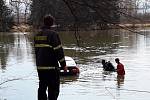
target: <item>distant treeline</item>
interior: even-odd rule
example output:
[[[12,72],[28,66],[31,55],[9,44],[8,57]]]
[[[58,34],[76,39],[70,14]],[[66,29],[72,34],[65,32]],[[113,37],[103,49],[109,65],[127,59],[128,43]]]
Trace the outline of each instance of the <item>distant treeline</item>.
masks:
[[[10,0],[9,3],[9,9],[7,5],[3,2],[7,0],[0,0],[0,31],[9,31],[15,22],[16,27],[17,26],[23,23],[25,25],[29,24],[35,28],[37,28],[43,24],[42,21],[44,16],[48,14],[50,14],[56,18],[56,24],[58,28],[59,29],[63,30],[64,29],[74,30],[75,29],[99,29],[118,28],[125,28],[121,26],[124,24],[134,24],[132,25],[139,24],[149,24],[150,22],[150,13],[149,15],[148,10],[150,7],[150,1],[142,2],[139,1],[141,0]],[[146,6],[142,6],[145,8],[139,8],[141,4],[142,3]],[[139,9],[143,11],[145,13],[139,13],[138,11]],[[24,8],[21,7],[24,5]]]
[[[33,0],[31,10],[31,21],[33,25],[33,26],[37,27],[42,24],[42,20],[44,15],[49,14],[53,15],[56,19],[57,24],[61,26],[59,27],[70,27],[70,28],[74,27],[75,24],[79,26],[80,27],[87,27],[87,26],[96,24],[99,26],[106,27],[108,23],[109,24],[112,24],[119,23],[120,19],[120,15],[118,12],[119,5],[118,4],[117,0],[41,0]]]
[[[138,13],[138,10],[142,10],[141,9],[146,12],[148,8],[150,5],[147,5],[150,3],[149,1],[145,2],[141,2],[138,0],[41,0],[32,0],[31,15],[31,21],[33,26],[36,27],[42,25],[43,16],[47,15],[45,14],[50,14],[54,16],[56,18],[56,22],[59,28],[62,29],[67,28],[71,29],[75,27],[82,28],[87,28],[91,27],[96,28],[94,27],[101,29],[110,28],[115,26],[120,28],[122,27],[118,25],[121,23],[122,24],[138,24],[149,23],[150,15],[149,15],[146,13]],[[139,8],[140,3],[145,3],[145,6],[142,6],[145,8]]]

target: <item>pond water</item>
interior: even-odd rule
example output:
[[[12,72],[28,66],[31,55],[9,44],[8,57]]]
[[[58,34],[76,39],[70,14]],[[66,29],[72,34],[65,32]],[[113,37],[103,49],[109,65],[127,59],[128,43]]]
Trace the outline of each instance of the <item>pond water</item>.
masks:
[[[82,31],[77,34],[73,32],[59,32],[60,37],[62,41],[63,46],[66,56],[70,56],[75,60],[80,70],[79,76],[61,77],[60,94],[58,100],[94,100],[149,100],[150,94],[150,90],[149,86],[150,80],[150,46],[150,30],[146,28],[146,31],[141,31],[140,34],[134,33],[129,32],[124,30],[114,30],[92,31]],[[32,33],[26,33],[26,34],[18,32],[17,33],[0,33],[0,100],[37,100],[37,96],[38,80],[34,57],[33,40]],[[103,72],[101,61],[103,59],[110,61],[116,66],[114,59],[119,57],[121,61],[124,64],[126,72],[125,78],[120,80],[117,77],[117,75],[114,71],[113,73]],[[76,36],[77,37],[79,41],[76,40]]]

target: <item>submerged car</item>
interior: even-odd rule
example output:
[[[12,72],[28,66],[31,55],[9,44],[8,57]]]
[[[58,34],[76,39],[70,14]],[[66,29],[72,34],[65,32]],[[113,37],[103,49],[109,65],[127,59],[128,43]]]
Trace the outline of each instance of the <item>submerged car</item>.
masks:
[[[64,72],[64,70],[60,70],[60,75],[64,76],[65,75],[79,75],[79,71],[80,72],[78,67],[77,66],[77,65],[73,59],[71,57],[65,56],[66,64],[68,70],[66,71],[68,72]]]

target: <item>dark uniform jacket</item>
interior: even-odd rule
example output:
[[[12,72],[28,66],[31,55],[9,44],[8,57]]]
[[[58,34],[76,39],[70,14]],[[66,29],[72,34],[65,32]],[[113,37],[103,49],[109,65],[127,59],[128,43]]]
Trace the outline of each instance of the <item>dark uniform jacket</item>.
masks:
[[[115,71],[115,66],[114,68],[113,64],[109,61],[107,62],[103,65],[104,70],[107,71]]]
[[[37,33],[34,39],[34,41],[35,45],[34,43],[35,48],[36,60],[37,69],[52,69],[57,68],[59,67],[58,60],[62,68],[67,65],[65,61],[63,49],[61,44],[60,39],[58,35],[55,31],[50,30],[50,28],[48,27],[42,27],[38,34]]]

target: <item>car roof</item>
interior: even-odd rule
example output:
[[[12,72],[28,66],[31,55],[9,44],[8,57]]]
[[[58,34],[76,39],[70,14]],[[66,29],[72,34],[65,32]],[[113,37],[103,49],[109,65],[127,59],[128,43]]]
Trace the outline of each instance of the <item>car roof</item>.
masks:
[[[66,64],[66,66],[70,67],[71,66],[76,66],[76,64],[74,60],[72,60],[74,59],[68,56],[65,56]]]

